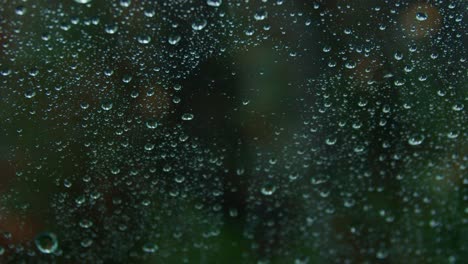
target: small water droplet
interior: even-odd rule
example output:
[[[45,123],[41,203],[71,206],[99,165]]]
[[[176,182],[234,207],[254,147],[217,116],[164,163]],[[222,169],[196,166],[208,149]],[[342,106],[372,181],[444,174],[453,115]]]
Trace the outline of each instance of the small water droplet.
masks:
[[[87,229],[90,228],[93,224],[93,222],[87,219],[82,219],[79,223],[80,227],[85,228],[83,229]]]
[[[146,123],[147,128],[152,129],[154,129],[158,127],[158,124],[156,120],[148,120]]]
[[[258,21],[260,21],[266,19],[268,15],[268,12],[265,10],[258,10],[254,15],[254,19]]]
[[[106,111],[108,111],[112,109],[113,105],[113,103],[112,102],[108,100],[104,100],[101,105],[101,108]]]
[[[330,146],[334,145],[335,143],[336,145],[337,139],[338,138],[332,137],[326,139],[326,144]]]
[[[184,113],[186,114],[183,114],[181,118],[182,120],[187,121],[193,120],[194,116],[195,115],[188,113]]]
[[[50,232],[45,232],[38,234],[35,238],[35,244],[39,251],[45,254],[50,254],[55,252],[58,248],[58,241],[56,235]]]
[[[222,0],[207,0],[207,5],[210,6],[214,7],[218,7],[222,4]]]
[[[201,30],[205,28],[207,24],[207,21],[208,20],[199,18],[195,20],[192,24],[192,29],[197,31]]]
[[[21,16],[25,14],[26,12],[26,10],[24,6],[18,6],[17,8],[16,6],[15,12],[17,15],[21,15]]]
[[[388,251],[382,249],[378,251],[377,250],[376,257],[379,259],[384,259],[388,257]]]
[[[144,44],[145,45],[150,43],[151,41],[151,37],[147,35],[141,35],[137,37],[137,41],[141,44]]]
[[[86,248],[90,247],[93,243],[93,240],[89,238],[85,238],[85,239],[80,242],[82,243],[80,243],[82,247]]]
[[[458,103],[454,105],[453,105],[452,109],[455,111],[460,111],[464,109],[464,105],[462,103]]]
[[[24,96],[29,99],[33,98],[36,94],[34,90],[30,89],[28,90],[24,93]]]
[[[86,4],[91,2],[93,0],[73,0],[77,3],[82,4]]]
[[[158,246],[155,244],[151,242],[147,242],[149,243],[144,244],[142,248],[142,250],[146,253],[153,253],[157,251],[158,250]]]
[[[427,20],[428,16],[426,13],[422,12],[417,12],[416,15],[416,19],[419,21],[423,21]]]
[[[273,195],[276,190],[276,187],[272,185],[268,185],[261,188],[261,193],[266,196],[270,196]]]
[[[408,140],[408,143],[412,146],[416,146],[421,145],[425,138],[423,135],[415,135],[411,136]]]
[[[176,45],[181,39],[182,38],[178,35],[171,35],[170,37],[169,35],[168,42],[168,43],[172,45]]]
[[[116,33],[118,29],[118,25],[116,24],[109,24],[105,26],[105,32],[109,34],[114,34]]]

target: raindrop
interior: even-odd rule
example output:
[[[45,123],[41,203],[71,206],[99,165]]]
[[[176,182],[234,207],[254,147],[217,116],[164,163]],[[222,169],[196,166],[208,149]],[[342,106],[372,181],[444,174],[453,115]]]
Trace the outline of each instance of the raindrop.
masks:
[[[330,146],[334,145],[335,143],[336,145],[337,139],[338,138],[334,138],[334,137],[332,138],[327,138],[326,140],[326,144]]]
[[[376,257],[379,259],[383,259],[387,258],[388,254],[389,253],[385,250],[380,250],[376,253]]]
[[[81,244],[82,247],[86,248],[90,247],[93,243],[93,240],[89,238],[85,238],[87,239],[82,240],[80,244]]]
[[[403,54],[401,52],[397,51],[396,53],[395,51],[394,58],[397,60],[402,60],[403,58]]]
[[[84,102],[80,103],[80,105],[81,109],[85,110],[89,108],[89,104],[87,102]]]
[[[48,232],[45,232],[41,233],[35,237],[35,244],[39,251],[45,254],[49,254],[53,253],[57,250],[58,246],[58,243],[56,235],[52,233]]]
[[[156,120],[148,120],[146,123],[147,128],[152,129],[154,129],[158,127],[158,124]]]
[[[34,90],[30,89],[28,90],[24,93],[24,96],[29,99],[33,98],[36,94]]]
[[[453,105],[452,109],[455,111],[459,111],[463,110],[464,106],[462,103],[458,103],[454,105]]]
[[[413,136],[408,139],[408,143],[412,146],[417,146],[421,144],[424,140],[425,139],[423,135],[415,135]]]
[[[218,7],[222,4],[222,0],[207,0],[207,5],[210,6],[214,7]]]
[[[85,219],[82,219],[79,223],[80,227],[85,228],[83,229],[87,229],[90,228],[93,224],[93,222],[89,220]]]
[[[150,242],[145,244],[144,244],[142,248],[145,253],[153,253],[157,251],[158,250],[158,246],[155,244]]]
[[[178,35],[171,35],[168,39],[168,43],[172,45],[176,45],[180,40],[182,38]]]
[[[267,11],[264,10],[260,10],[255,13],[254,18],[255,20],[260,21],[266,19],[268,15]]]
[[[91,2],[93,0],[73,0],[77,3],[82,4],[86,4]]]
[[[181,119],[185,121],[189,121],[193,119],[194,117],[194,115],[189,113],[186,113],[182,115]]]
[[[108,111],[112,109],[113,105],[113,103],[112,102],[108,100],[104,100],[101,105],[101,108],[106,111]]]
[[[137,41],[141,44],[149,44],[151,41],[151,37],[147,35],[141,35],[137,37]]]
[[[25,6],[19,6],[15,9],[15,13],[18,15],[22,15],[21,16],[25,14],[26,10],[24,7]]]
[[[120,6],[125,7],[129,7],[131,3],[131,0],[120,0]]]
[[[416,15],[416,19],[419,21],[423,21],[427,20],[428,16],[426,13],[421,12],[417,12]]]
[[[114,34],[116,33],[118,29],[118,25],[116,24],[108,24],[110,25],[106,25],[105,28],[105,32],[109,34]]]
[[[205,28],[207,24],[207,20],[205,19],[196,19],[192,24],[192,28],[193,30],[197,30],[197,31],[201,30]]]
[[[271,195],[276,191],[276,187],[272,185],[268,185],[261,188],[261,193],[266,196],[270,196]]]
[[[349,61],[345,63],[345,67],[348,69],[354,69],[356,66],[356,62],[351,62]]]

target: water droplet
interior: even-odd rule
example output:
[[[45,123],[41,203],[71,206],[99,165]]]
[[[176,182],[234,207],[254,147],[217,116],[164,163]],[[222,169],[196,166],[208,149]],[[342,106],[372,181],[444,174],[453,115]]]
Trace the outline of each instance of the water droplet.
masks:
[[[246,36],[252,36],[255,32],[253,28],[249,27],[250,28],[247,28],[244,32]]]
[[[388,254],[388,251],[382,249],[378,251],[377,250],[376,257],[379,259],[383,259],[387,258]]]
[[[129,74],[125,74],[122,79],[123,82],[126,83],[130,83],[132,79],[132,76]]]
[[[207,24],[207,20],[205,19],[198,18],[200,19],[196,19],[192,24],[192,28],[193,30],[197,30],[197,31],[201,30],[205,28]]]
[[[93,0],[73,0],[77,3],[82,4],[86,4],[91,2]]]
[[[452,109],[455,111],[460,111],[464,109],[464,105],[462,103],[458,103],[454,105],[453,105]]]
[[[187,121],[193,120],[194,116],[195,115],[188,113],[184,113],[186,114],[183,114],[181,118],[182,120]]]
[[[218,7],[222,4],[222,0],[207,0],[207,5],[210,6],[214,7]]]
[[[345,63],[345,67],[348,69],[354,69],[356,66],[356,62],[349,61]]]
[[[171,35],[168,39],[168,43],[172,45],[176,45],[180,40],[182,38],[178,35]]]
[[[89,220],[85,219],[82,219],[79,223],[80,227],[85,228],[83,229],[87,229],[90,228],[93,224],[93,222]]]
[[[335,144],[336,144],[337,140],[337,138],[333,138],[335,137],[331,138],[327,138],[326,140],[326,144],[331,146]]]
[[[17,15],[21,15],[21,16],[25,14],[26,12],[26,10],[24,6],[18,6],[17,8],[16,6],[15,12]]]
[[[260,21],[266,19],[268,15],[268,12],[264,10],[259,10],[255,13],[254,18],[255,20]]]
[[[145,244],[144,244],[142,248],[145,253],[153,253],[157,251],[158,250],[158,246],[155,244],[150,242]]]
[[[129,7],[131,3],[131,0],[120,0],[120,6],[125,7]]]
[[[416,19],[419,21],[423,21],[427,20],[428,16],[426,13],[421,12],[417,12],[416,15]]]
[[[158,124],[156,120],[148,120],[146,123],[147,128],[152,129],[154,129],[158,127]]]
[[[58,246],[58,241],[56,235],[52,233],[48,232],[44,232],[39,234],[35,237],[35,244],[39,251],[45,254],[49,254],[53,253],[57,250]]]
[[[36,94],[34,90],[30,89],[28,90],[24,93],[24,96],[29,99],[33,98]]]
[[[331,46],[324,46],[322,50],[323,50],[323,52],[327,53],[331,51],[332,47],[331,49]]]
[[[85,239],[80,242],[82,243],[80,243],[82,247],[86,248],[90,247],[93,243],[93,240],[89,238],[85,238]]]
[[[89,104],[87,102],[84,102],[80,103],[80,105],[81,109],[85,110],[89,108]]]
[[[271,195],[276,191],[276,187],[272,185],[268,185],[261,188],[261,193],[266,196],[270,196]]]
[[[413,136],[408,139],[408,143],[412,146],[416,146],[421,145],[425,138],[423,135],[415,135]]]
[[[447,135],[448,138],[453,139],[457,138],[459,136],[459,132],[457,131],[450,131]]]
[[[141,44],[145,44],[145,45],[150,43],[151,41],[151,37],[147,35],[141,35],[137,37],[137,41]]]
[[[151,143],[146,143],[148,144],[145,144],[144,148],[146,151],[150,151],[153,150],[155,145]]]
[[[105,32],[109,34],[114,34],[116,33],[118,29],[118,25],[116,24],[109,24],[105,26]]]
[[[397,60],[402,60],[403,58],[403,53],[402,53],[398,51],[394,53],[394,58]]]
[[[108,100],[104,100],[101,105],[101,108],[106,111],[108,111],[112,109],[113,105],[113,103],[112,102]]]

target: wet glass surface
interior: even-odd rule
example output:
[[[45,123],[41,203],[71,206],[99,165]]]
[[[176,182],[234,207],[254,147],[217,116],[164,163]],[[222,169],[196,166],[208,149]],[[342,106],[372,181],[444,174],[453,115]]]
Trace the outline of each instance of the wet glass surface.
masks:
[[[0,263],[415,263],[464,263],[468,257],[467,122],[466,1],[350,1],[236,0],[100,1],[96,0],[36,1],[0,1]]]

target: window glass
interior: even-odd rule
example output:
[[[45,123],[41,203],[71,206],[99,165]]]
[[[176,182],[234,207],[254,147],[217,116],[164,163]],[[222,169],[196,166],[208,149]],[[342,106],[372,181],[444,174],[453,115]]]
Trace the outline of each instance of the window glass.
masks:
[[[468,256],[467,123],[466,1],[407,1],[197,0],[139,1],[135,0],[13,0],[0,3],[0,263],[433,263],[464,263]]]

